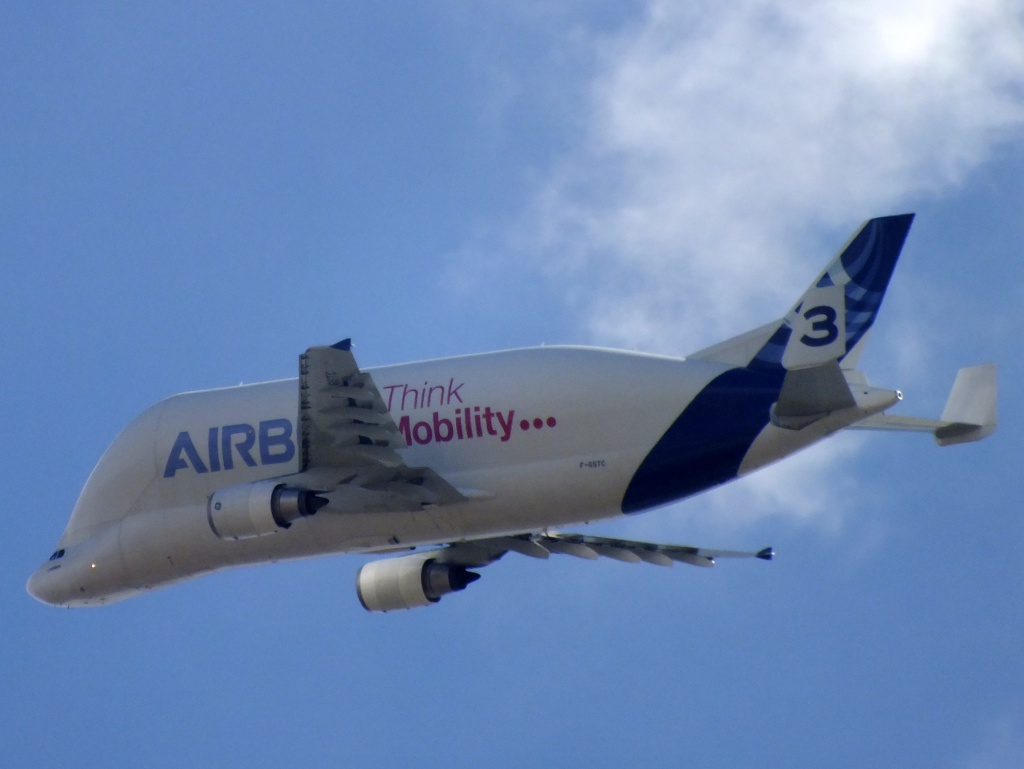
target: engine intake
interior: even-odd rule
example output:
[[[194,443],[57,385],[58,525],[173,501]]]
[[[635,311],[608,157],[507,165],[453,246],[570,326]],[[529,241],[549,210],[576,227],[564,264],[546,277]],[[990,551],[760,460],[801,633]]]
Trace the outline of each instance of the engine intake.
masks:
[[[438,602],[443,595],[462,590],[481,576],[461,566],[441,563],[433,558],[434,553],[420,553],[412,555],[370,562],[360,569],[356,578],[356,591],[361,604],[366,610],[384,612],[419,607]]]
[[[222,539],[245,539],[271,534],[287,529],[299,518],[311,516],[328,503],[327,499],[313,491],[292,487],[275,480],[267,480],[220,489],[208,499],[208,521],[213,532]]]

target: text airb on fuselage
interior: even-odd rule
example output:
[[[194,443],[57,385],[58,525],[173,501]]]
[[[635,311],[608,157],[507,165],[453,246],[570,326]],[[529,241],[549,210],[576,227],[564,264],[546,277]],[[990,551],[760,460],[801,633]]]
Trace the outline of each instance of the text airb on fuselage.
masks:
[[[240,465],[251,467],[286,463],[294,459],[296,450],[292,423],[287,417],[260,421],[256,427],[245,422],[209,428],[198,442],[205,450],[205,457],[197,448],[197,442],[189,431],[180,431],[169,452],[163,474],[163,478],[172,478],[180,471],[190,470],[200,474],[231,470]]]

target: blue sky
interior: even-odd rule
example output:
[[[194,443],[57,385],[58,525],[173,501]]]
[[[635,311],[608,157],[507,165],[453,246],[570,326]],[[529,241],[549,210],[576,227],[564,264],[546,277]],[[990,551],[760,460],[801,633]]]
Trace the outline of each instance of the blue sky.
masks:
[[[1024,764],[1024,534],[1018,454],[1024,181],[1024,19],[1014,2],[691,2],[467,4],[450,1],[382,9],[372,4],[7,4],[0,30],[0,228],[4,417],[3,480],[8,496],[0,649],[5,660],[0,745],[9,765],[148,766],[410,765],[613,766],[691,761],[706,767],[916,766],[991,769]],[[1000,366],[1000,432],[982,444],[940,450],[922,436],[847,434],[733,486],[641,517],[594,526],[589,531],[724,547],[777,547],[775,563],[727,563],[711,570],[507,557],[468,590],[428,610],[373,617],[358,607],[352,580],[363,558],[341,557],[230,571],[96,611],[58,611],[31,601],[23,582],[53,546],[94,463],[119,430],[143,408],[173,392],[294,376],[300,351],[351,335],[363,366],[544,343],[585,343],[683,354],[781,315],[864,218],[910,210],[919,213],[862,365],[875,382],[904,389],[903,414],[938,414],[958,366],[994,360]]]

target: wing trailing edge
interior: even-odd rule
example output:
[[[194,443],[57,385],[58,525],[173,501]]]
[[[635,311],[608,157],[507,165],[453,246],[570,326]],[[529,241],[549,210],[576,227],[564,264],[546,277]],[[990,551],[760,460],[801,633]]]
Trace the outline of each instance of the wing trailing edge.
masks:
[[[406,446],[406,442],[370,374],[360,369],[351,350],[351,340],[346,339],[333,345],[312,347],[300,356],[298,420],[300,437],[300,473],[290,477],[290,481],[325,494],[329,500],[327,512],[385,512],[418,510],[427,507],[464,501],[466,497],[430,467],[408,467],[400,453]]]

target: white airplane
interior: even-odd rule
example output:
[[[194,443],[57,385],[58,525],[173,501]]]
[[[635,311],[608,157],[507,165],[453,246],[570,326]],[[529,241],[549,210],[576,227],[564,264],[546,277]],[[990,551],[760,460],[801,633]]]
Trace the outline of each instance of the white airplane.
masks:
[[[360,370],[346,340],[328,347],[313,347],[300,357],[300,378],[176,395],[144,411],[116,438],[89,477],[54,553],[28,580],[29,594],[57,607],[105,604],[226,567],[335,553],[407,554],[371,561],[358,571],[355,591],[366,610],[385,611],[428,605],[478,579],[474,570],[511,552],[544,559],[551,553],[668,565],[675,561],[706,567],[724,557],[772,558],[772,549],[740,552],[612,539],[562,532],[555,527],[638,513],[734,480],[848,427],[927,431],[942,445],[980,440],[996,426],[995,365],[961,368],[940,420],[917,419],[885,413],[902,398],[899,391],[872,387],[856,365],[914,216],[908,214],[868,220],[782,319],[681,359],[585,347],[540,347]]]

